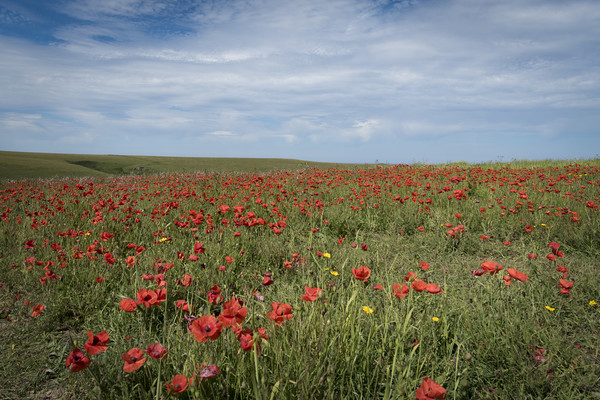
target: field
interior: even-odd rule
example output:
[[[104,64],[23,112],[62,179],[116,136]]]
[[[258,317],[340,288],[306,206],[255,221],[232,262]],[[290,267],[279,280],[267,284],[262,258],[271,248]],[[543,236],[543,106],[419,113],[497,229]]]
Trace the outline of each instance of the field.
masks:
[[[15,180],[18,168],[4,158],[1,204],[0,273],[0,352],[6,362],[0,363],[0,399],[96,398],[101,399],[434,399],[600,399],[600,394],[600,160],[523,162],[470,165],[316,166],[295,160],[271,164],[237,165],[231,160],[210,168],[179,162],[190,170],[162,170],[156,159],[137,164],[123,158],[108,166],[110,156],[61,156],[52,162],[78,167],[77,172],[47,168],[47,176],[74,175],[49,179]],[[40,166],[40,154],[23,164]],[[34,167],[21,176],[35,177]]]

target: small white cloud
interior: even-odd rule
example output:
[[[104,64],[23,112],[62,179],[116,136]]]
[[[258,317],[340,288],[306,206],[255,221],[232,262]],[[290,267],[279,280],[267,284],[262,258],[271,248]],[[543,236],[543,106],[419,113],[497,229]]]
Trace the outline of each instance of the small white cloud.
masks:
[[[206,134],[209,135],[217,137],[227,137],[236,136],[233,132],[229,131],[213,131]]]
[[[295,143],[298,141],[298,137],[296,135],[290,134],[285,134],[281,135],[278,135],[283,138],[284,138],[287,143]]]

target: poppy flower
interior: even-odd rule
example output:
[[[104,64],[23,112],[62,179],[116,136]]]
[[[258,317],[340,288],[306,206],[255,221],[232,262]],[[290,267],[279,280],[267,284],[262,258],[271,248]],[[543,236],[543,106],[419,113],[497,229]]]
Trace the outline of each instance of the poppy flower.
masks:
[[[179,374],[173,377],[170,383],[168,382],[164,384],[168,391],[168,393],[180,393],[184,391],[188,386],[188,380],[186,376]]]
[[[158,360],[166,358],[168,351],[159,343],[154,343],[150,345],[149,345],[145,352],[151,357]]]
[[[125,261],[127,266],[132,267],[135,265],[136,260],[135,256],[128,256]]]
[[[421,292],[426,289],[427,285],[423,280],[419,279],[415,279],[412,284],[412,289],[413,289],[418,292]]]
[[[182,311],[187,312],[189,312],[189,304],[184,300],[177,300],[176,303],[176,307],[182,309]]]
[[[123,368],[123,372],[129,373],[138,370],[145,362],[147,358],[142,358],[144,353],[142,349],[138,348],[131,348],[127,353],[122,354],[122,358],[125,362]]]
[[[231,326],[235,324],[241,324],[247,316],[247,308],[243,307],[243,301],[239,300],[232,296],[232,299],[226,302],[223,307],[223,312],[217,318],[222,322],[223,326],[227,327]]]
[[[214,285],[210,290],[208,294],[208,299],[211,304],[218,304],[223,301],[223,296],[219,293],[221,293],[221,289],[218,285]]]
[[[419,265],[424,271],[429,269],[430,267],[430,266],[427,262],[423,261],[421,261]]]
[[[274,283],[274,281],[268,276],[264,276],[263,280],[263,284],[264,286],[268,286]]]
[[[90,359],[78,348],[74,348],[67,358],[65,363],[67,367],[70,367],[70,372],[78,372],[88,367],[90,363]]]
[[[405,297],[409,292],[409,288],[407,285],[399,283],[395,283],[394,285],[393,283],[393,292],[395,297],[399,299],[401,299]]]
[[[271,303],[272,311],[268,312],[266,316],[275,323],[276,326],[281,326],[285,320],[291,319],[293,315],[292,313],[292,309],[291,305],[277,302]]]
[[[120,309],[125,311],[128,312],[136,312],[137,308],[137,304],[133,299],[125,298],[120,301]]]
[[[309,302],[313,302],[318,298],[320,297],[323,292],[323,290],[319,288],[315,288],[305,287],[305,294],[302,295],[302,299],[305,301]]]
[[[231,264],[234,260],[234,258],[229,256],[226,256],[225,259],[228,264]]]
[[[38,304],[33,307],[33,311],[31,315],[32,317],[36,317],[40,316],[43,311],[44,311],[45,307],[43,304]]]
[[[570,289],[572,288],[574,283],[573,282],[569,282],[563,279],[559,279],[559,287],[560,287],[564,289]]]
[[[383,290],[383,285],[381,284],[376,284],[378,285],[374,285],[373,288],[375,290]]]
[[[88,341],[84,345],[85,350],[88,354],[93,355],[99,354],[101,352],[107,350],[108,347],[106,345],[109,341],[109,334],[104,330],[97,335],[94,335],[92,331],[87,331]]]
[[[116,261],[116,258],[110,253],[105,253],[104,256],[105,261],[107,264],[112,266]]]
[[[422,379],[422,385],[417,389],[416,394],[416,400],[446,399],[446,391],[444,388],[428,377]]]
[[[495,262],[489,261],[484,261],[480,266],[485,272],[489,272],[491,276],[492,275],[503,269],[503,266],[499,265]]]
[[[416,278],[416,273],[415,273],[411,271],[409,271],[406,276],[405,275],[404,281],[408,281],[414,278]]]
[[[210,315],[205,315],[198,318],[188,325],[189,332],[193,334],[195,339],[201,344],[209,339],[214,341],[221,335],[222,329],[223,324],[217,320],[214,316]]]
[[[182,286],[187,287],[191,286],[192,278],[193,277],[189,274],[184,274],[182,280],[178,280],[178,284]]]
[[[427,292],[435,294],[436,293],[443,293],[438,285],[434,283],[428,283],[427,285],[426,283],[425,289]]]
[[[530,277],[525,274],[512,268],[508,268],[508,274],[513,278],[523,282],[528,280],[529,278]]]
[[[362,281],[362,282],[366,282],[370,276],[371,272],[371,270],[367,267],[363,265],[361,265],[359,269],[353,268],[351,269],[352,273],[356,279]]]
[[[155,305],[158,305],[158,297],[156,292],[152,290],[150,290],[143,288],[144,289],[140,289],[137,293],[137,304],[142,304],[144,307],[149,308]]]

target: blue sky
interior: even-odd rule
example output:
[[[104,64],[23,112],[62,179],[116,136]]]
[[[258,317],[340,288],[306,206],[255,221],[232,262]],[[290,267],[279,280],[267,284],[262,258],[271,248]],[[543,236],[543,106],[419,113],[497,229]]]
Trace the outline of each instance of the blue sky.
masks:
[[[0,0],[0,150],[40,152],[218,157],[267,157],[342,162],[434,163],[463,160],[473,162],[493,160],[600,157],[600,2],[595,0],[443,0],[299,0],[214,1],[175,0]]]

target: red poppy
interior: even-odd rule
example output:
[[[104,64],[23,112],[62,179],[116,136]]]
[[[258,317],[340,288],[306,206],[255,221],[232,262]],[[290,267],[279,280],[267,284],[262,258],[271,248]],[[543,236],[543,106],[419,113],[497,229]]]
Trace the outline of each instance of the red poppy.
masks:
[[[393,290],[394,296],[400,299],[404,298],[409,292],[409,288],[407,285],[399,283],[395,283],[394,285],[393,283]]]
[[[545,257],[549,260],[552,261],[556,260],[557,256],[553,254],[549,254]]]
[[[74,348],[67,358],[65,363],[67,367],[70,367],[70,372],[78,372],[88,367],[90,363],[90,359],[78,348]]]
[[[99,354],[101,352],[107,350],[108,347],[106,345],[109,341],[109,334],[104,330],[97,335],[94,335],[92,331],[87,331],[88,341],[84,345],[85,350],[88,354],[93,355]]]
[[[508,268],[508,272],[511,277],[518,280],[523,282],[528,280],[529,278],[530,277],[525,274],[512,268]]]
[[[273,310],[267,314],[267,318],[273,321],[276,326],[281,326],[285,320],[291,319],[293,315],[292,313],[292,309],[291,305],[277,302],[272,302],[271,306]]]
[[[162,302],[166,301],[167,293],[167,289],[165,288],[157,288],[159,289],[155,289],[154,291],[157,296],[157,300],[158,302]],[[157,304],[158,306],[158,303]]]
[[[370,276],[371,272],[371,270],[367,267],[363,265],[362,265],[357,269],[353,268],[351,269],[352,273],[356,279],[362,281],[362,282],[366,282]]]
[[[404,281],[408,281],[414,278],[416,278],[416,273],[415,273],[411,271],[409,271],[406,276],[405,275]]]
[[[323,290],[319,288],[315,288],[305,287],[305,294],[302,295],[302,299],[305,301],[309,302],[313,302],[318,298],[320,297],[323,292]]]
[[[122,354],[122,358],[125,362],[123,368],[123,372],[129,373],[135,371],[141,367],[145,362],[147,358],[142,358],[144,353],[142,349],[138,348],[131,348],[127,353]]]
[[[167,354],[168,351],[159,343],[154,343],[150,345],[149,345],[147,349],[145,351],[149,356],[155,359],[162,359],[166,358]]]
[[[137,304],[133,299],[125,298],[120,301],[120,309],[125,311],[128,312],[135,312],[137,309]]]
[[[218,304],[223,301],[223,297],[221,294],[221,289],[218,285],[214,285],[210,290],[208,294],[208,299],[211,304]]]
[[[155,305],[158,305],[158,297],[156,292],[152,290],[150,290],[143,288],[144,289],[140,289],[137,293],[137,304],[142,304],[144,307],[149,308]]]
[[[192,278],[192,276],[188,274],[184,274],[182,280],[178,280],[178,284],[182,286],[188,287],[191,286]]]
[[[36,317],[40,316],[43,311],[44,311],[45,307],[43,304],[38,304],[33,307],[33,311],[31,315],[32,317]]]
[[[528,258],[530,259],[534,259],[538,258],[538,255],[536,254],[528,254]]]
[[[203,243],[201,242],[196,242],[194,246],[194,253],[196,254],[200,254],[205,252],[205,248],[203,247]]]
[[[430,267],[430,266],[427,262],[423,261],[418,265],[424,270],[424,271],[429,269]]]
[[[263,284],[264,286],[268,286],[274,283],[274,281],[268,276],[264,276],[263,280]]]
[[[480,239],[483,241],[484,240],[490,239],[490,237],[486,235],[481,235]]]
[[[101,283],[105,281],[105,277],[96,277],[95,279],[97,283]]]
[[[383,290],[383,285],[381,284],[376,284],[378,285],[374,285],[373,288],[375,290]]]
[[[231,264],[234,260],[234,258],[229,256],[226,256],[225,259],[228,264]]]
[[[247,308],[243,307],[243,301],[239,300],[232,296],[232,299],[226,302],[223,307],[223,312],[219,315],[218,319],[222,322],[223,326],[227,327],[231,326],[235,324],[241,324],[247,316]]]
[[[104,254],[104,258],[106,262],[106,263],[112,266],[116,260],[116,258],[110,253],[106,253]]]
[[[559,287],[566,289],[570,289],[572,288],[574,283],[573,282],[569,282],[563,279],[559,279]]]
[[[182,309],[182,311],[187,312],[189,312],[189,304],[184,300],[177,300],[176,303],[176,307]]]
[[[434,283],[428,283],[425,287],[425,289],[427,292],[435,294],[436,293],[443,293],[438,285]]]
[[[423,280],[419,279],[415,279],[412,284],[412,289],[413,289],[418,292],[421,292],[426,289],[427,285]]]
[[[422,385],[417,389],[416,394],[416,400],[446,399],[446,391],[444,388],[428,377],[422,379]]]
[[[503,269],[503,266],[499,265],[495,262],[489,261],[484,261],[480,266],[485,272],[489,272],[491,276],[492,275]]]
[[[135,265],[136,260],[135,256],[128,256],[125,262],[127,266],[132,267]]]
[[[168,391],[168,393],[178,393],[182,392],[187,388],[188,384],[188,380],[186,376],[179,374],[173,377],[171,382],[169,384],[168,382],[164,384]]]
[[[214,341],[221,335],[223,324],[217,320],[214,316],[210,315],[205,315],[196,319],[190,324],[188,325],[188,329],[194,336],[194,337],[198,342],[203,343],[209,339]]]

